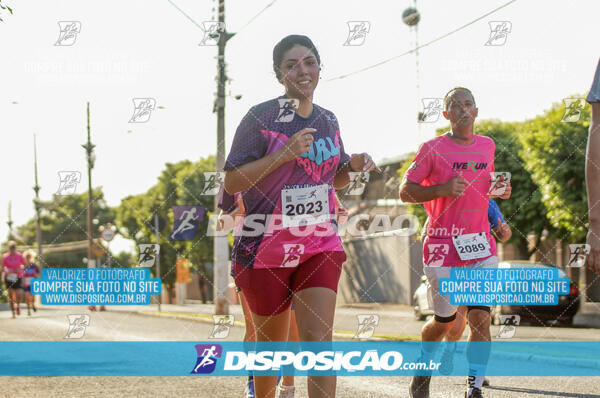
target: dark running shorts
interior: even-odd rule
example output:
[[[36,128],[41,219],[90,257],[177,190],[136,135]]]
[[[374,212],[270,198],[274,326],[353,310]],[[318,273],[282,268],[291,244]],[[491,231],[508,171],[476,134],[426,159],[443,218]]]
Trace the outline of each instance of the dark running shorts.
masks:
[[[233,267],[236,285],[241,288],[250,309],[253,313],[263,316],[276,315],[283,312],[290,306],[293,293],[312,287],[326,287],[337,293],[337,288],[342,269],[342,265],[347,258],[343,251],[338,252],[326,252],[315,255],[294,268],[261,268],[257,269],[247,268],[240,264],[234,262]]]

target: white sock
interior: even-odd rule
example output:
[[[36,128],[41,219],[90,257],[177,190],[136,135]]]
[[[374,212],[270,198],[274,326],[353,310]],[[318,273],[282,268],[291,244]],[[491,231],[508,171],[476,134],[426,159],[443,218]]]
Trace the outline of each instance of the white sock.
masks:
[[[468,379],[469,385],[467,396],[471,394],[473,388],[481,389],[485,375],[486,365],[478,364],[470,364],[469,369],[469,375]]]

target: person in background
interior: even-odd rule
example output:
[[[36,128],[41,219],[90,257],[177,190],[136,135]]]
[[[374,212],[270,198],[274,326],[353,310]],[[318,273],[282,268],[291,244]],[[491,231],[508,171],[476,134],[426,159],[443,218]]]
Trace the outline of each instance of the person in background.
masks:
[[[35,306],[34,299],[30,289],[31,285],[31,279],[41,277],[40,268],[36,264],[32,262],[34,255],[32,251],[26,251],[24,255],[24,266],[22,282],[22,287],[25,294],[25,300],[27,308],[27,315],[30,316],[32,308],[36,313],[37,309]]]
[[[9,241],[8,244],[9,251],[2,256],[2,274],[1,278],[8,291],[13,319],[16,315],[20,315],[19,303],[22,295],[22,289],[21,282],[24,260],[24,258],[21,253],[16,250],[16,243],[13,241]]]

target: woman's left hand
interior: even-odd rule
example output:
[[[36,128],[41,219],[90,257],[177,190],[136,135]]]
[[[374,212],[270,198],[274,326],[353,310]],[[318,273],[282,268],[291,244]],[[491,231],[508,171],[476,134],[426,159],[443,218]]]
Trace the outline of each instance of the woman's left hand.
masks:
[[[380,173],[382,172],[380,168],[376,165],[371,156],[366,153],[359,154],[352,154],[350,158],[350,170],[355,172],[368,171],[372,171],[374,170]]]

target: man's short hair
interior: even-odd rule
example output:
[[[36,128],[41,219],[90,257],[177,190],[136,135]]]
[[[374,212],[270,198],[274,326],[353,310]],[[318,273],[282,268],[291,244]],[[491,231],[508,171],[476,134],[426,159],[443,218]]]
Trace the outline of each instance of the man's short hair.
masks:
[[[11,249],[16,249],[16,242],[11,240],[11,241],[8,242],[8,248]]]
[[[453,94],[458,91],[464,91],[468,93],[472,98],[474,106],[476,106],[476,104],[475,99],[473,94],[468,88],[462,87],[456,87],[448,91],[444,97],[444,111],[447,111],[449,107],[449,103]]]

